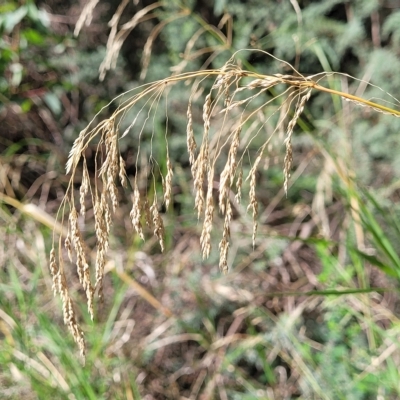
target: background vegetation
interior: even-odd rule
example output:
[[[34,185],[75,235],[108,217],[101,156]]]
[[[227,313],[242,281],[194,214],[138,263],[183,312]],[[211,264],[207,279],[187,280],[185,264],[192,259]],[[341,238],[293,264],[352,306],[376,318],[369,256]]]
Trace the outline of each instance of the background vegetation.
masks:
[[[218,268],[218,248],[203,262],[199,242],[201,228],[193,211],[194,203],[186,145],[186,112],[190,89],[183,86],[169,94],[170,157],[174,161],[173,206],[165,215],[165,252],[161,254],[156,237],[144,243],[134,235],[129,219],[129,192],[120,191],[121,205],[116,214],[107,259],[103,304],[96,304],[96,322],[91,322],[74,268],[67,271],[72,295],[82,307],[78,310],[88,347],[85,367],[80,361],[76,347],[63,322],[60,300],[53,298],[48,259],[55,216],[67,186],[64,166],[74,139],[100,109],[115,96],[138,85],[184,71],[222,66],[238,48],[264,49],[290,63],[305,74],[336,70],[373,83],[397,97],[400,90],[400,1],[214,1],[169,1],[156,9],[127,36],[114,69],[104,71],[104,79],[99,82],[99,68],[107,54],[108,23],[120,4],[117,0],[98,3],[90,25],[83,27],[78,37],[72,35],[83,6],[74,2],[9,0],[0,4],[0,219],[0,397],[7,399],[179,399],[345,399],[400,398],[400,336],[398,282],[400,276],[399,165],[398,151],[400,120],[323,94],[312,97],[294,133],[294,164],[287,198],[283,189],[283,136],[278,137],[257,177],[259,208],[257,244],[252,245],[252,217],[246,210],[247,202],[234,207],[228,275],[222,276]],[[383,97],[374,88],[344,76],[330,79],[328,86],[367,98]],[[260,55],[246,52],[241,58],[244,67],[262,73],[291,72]],[[165,116],[157,115],[143,133],[143,149],[165,138]],[[120,142],[129,177],[142,173],[134,168],[138,144],[134,134]],[[119,22],[120,27],[151,2],[128,2]],[[90,219],[94,211],[88,208],[87,243],[95,244]],[[219,241],[224,219],[216,219],[215,240]],[[167,168],[160,149],[157,157],[162,173]],[[249,169],[258,144],[249,149]],[[197,108],[197,130],[201,129],[201,107]],[[113,111],[114,104],[102,116]]]

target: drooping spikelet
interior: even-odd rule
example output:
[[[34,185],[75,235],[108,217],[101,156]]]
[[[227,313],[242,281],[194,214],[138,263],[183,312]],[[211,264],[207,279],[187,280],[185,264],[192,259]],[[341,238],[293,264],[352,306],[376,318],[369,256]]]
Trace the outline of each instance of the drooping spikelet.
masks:
[[[164,201],[166,209],[168,209],[172,196],[172,179],[173,173],[171,161],[168,152],[167,153],[167,173],[164,182]]]
[[[63,312],[64,322],[68,327],[72,335],[80,350],[81,357],[85,357],[85,346],[84,335],[78,323],[71,298],[70,298],[64,273],[62,265],[57,265],[55,250],[53,247],[50,253],[50,270],[52,277],[53,284],[52,287],[54,295],[59,294],[61,298],[63,306]],[[60,261],[62,264],[62,259]]]
[[[109,244],[109,237],[111,226],[110,212],[105,189],[104,188],[99,200],[97,197],[94,207],[95,227],[97,242],[97,246],[95,270],[96,279],[95,290],[98,290],[99,298],[102,299],[103,295],[103,287],[104,269],[106,261],[106,255]]]
[[[122,157],[123,156],[119,156],[119,176],[121,184],[125,189],[127,186],[127,182],[125,166],[125,162]]]
[[[211,250],[211,234],[213,222],[214,203],[213,198],[213,185],[214,171],[214,167],[209,169],[208,180],[208,186],[206,199],[205,214],[200,241],[202,252],[203,258],[208,258]]]
[[[238,176],[236,180],[236,192],[235,199],[238,204],[241,202],[241,193],[243,181],[243,168],[241,168],[240,167]]]
[[[233,134],[231,145],[228,156],[228,159],[224,168],[221,174],[220,180],[219,195],[219,207],[223,215],[225,212],[225,205],[227,201],[229,194],[230,187],[232,186],[234,177],[236,172],[236,157],[239,146],[240,139],[239,139],[242,126],[240,123],[239,125],[235,130]]]
[[[249,174],[250,180],[249,202],[248,209],[252,208],[253,226],[253,230],[252,239],[253,247],[255,247],[255,239],[257,231],[258,225],[257,219],[258,215],[258,202],[256,196],[256,174],[258,165],[261,160],[261,152],[257,157],[255,162]]]
[[[141,222],[141,214],[140,193],[137,184],[136,180],[135,180],[133,189],[132,202],[132,208],[130,214],[132,224],[135,230],[141,239],[144,241],[145,239]]]
[[[88,171],[87,170],[87,166],[85,161],[84,163],[83,172],[81,184],[80,189],[80,216],[85,217],[86,212],[85,197],[88,193],[90,184]]]
[[[219,244],[220,253],[219,268],[225,275],[228,271],[228,264],[227,262],[229,246],[230,232],[230,223],[233,215],[230,201],[227,198],[226,203],[226,212],[224,221],[223,234],[222,239]]]
[[[293,159],[292,138],[293,130],[300,116],[304,109],[305,104],[309,99],[311,95],[311,90],[307,88],[306,94],[301,97],[300,98],[295,110],[294,116],[289,123],[287,129],[286,137],[284,143],[286,147],[286,152],[284,162],[284,189],[287,196],[288,184]]]
[[[152,220],[154,229],[154,233],[157,238],[158,238],[162,253],[164,250],[164,226],[162,218],[159,213],[158,209],[157,200],[156,196],[155,195],[154,200],[152,206],[150,207],[150,211],[152,215]]]
[[[94,312],[93,301],[94,290],[91,284],[90,277],[90,273],[89,266],[87,262],[84,247],[83,239],[82,239],[78,225],[78,214],[75,208],[73,208],[70,213],[69,221],[71,229],[71,239],[76,255],[76,262],[77,270],[80,282],[84,289],[86,294],[88,306],[88,310],[93,321],[94,316]]]
[[[206,97],[205,102],[203,108],[203,114],[204,128],[203,139],[199,154],[196,160],[194,168],[196,175],[194,180],[195,198],[195,208],[197,211],[198,217],[199,219],[203,210],[204,204],[204,191],[203,186],[206,173],[209,171],[209,145],[208,138],[210,126],[211,110],[211,106],[212,102],[211,97],[211,92]]]
[[[192,174],[194,178],[195,176],[195,172],[193,168],[195,161],[195,152],[197,148],[196,142],[194,136],[193,124],[192,107],[192,96],[189,100],[187,112],[187,147],[189,156],[189,160],[192,170]]]

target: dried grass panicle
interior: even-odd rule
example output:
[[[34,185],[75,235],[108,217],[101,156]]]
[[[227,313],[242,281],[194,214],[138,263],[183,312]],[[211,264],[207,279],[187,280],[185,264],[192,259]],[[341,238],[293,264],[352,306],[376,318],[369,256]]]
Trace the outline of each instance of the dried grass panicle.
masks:
[[[119,151],[118,141],[128,134],[137,121],[143,120],[140,114],[150,106],[145,122],[138,134],[139,148],[137,160],[147,158],[141,150],[140,142],[147,122],[156,109],[164,90],[178,82],[193,81],[187,112],[187,147],[194,184],[195,208],[199,219],[205,209],[200,242],[203,257],[208,257],[211,250],[211,234],[214,221],[214,174],[219,172],[219,157],[225,147],[229,149],[227,161],[220,173],[220,182],[218,202],[219,208],[225,216],[222,238],[219,244],[221,270],[226,273],[232,214],[232,207],[229,196],[236,176],[236,201],[240,203],[242,195],[244,155],[248,153],[251,157],[250,145],[267,124],[272,122],[271,117],[280,112],[282,117],[261,146],[247,178],[250,186],[248,210],[252,210],[253,224],[252,238],[254,247],[257,228],[258,206],[256,195],[256,182],[257,170],[272,137],[281,127],[294,104],[293,116],[286,128],[284,143],[286,147],[283,185],[286,193],[293,159],[292,136],[305,105],[310,98],[311,91],[323,91],[395,116],[400,116],[400,112],[358,97],[322,86],[321,81],[328,74],[319,74],[306,78],[293,68],[294,75],[264,75],[241,69],[232,58],[220,69],[183,73],[133,89],[130,99],[123,100],[111,117],[102,121],[94,127],[91,126],[97,115],[75,141],[66,166],[66,171],[71,174],[71,180],[60,210],[71,209],[65,243],[68,256],[72,260],[72,252],[76,253],[76,263],[80,281],[86,292],[89,311],[93,319],[93,287],[90,281],[89,267],[84,250],[84,242],[78,227],[78,214],[75,207],[74,187],[78,165],[83,159],[83,176],[79,196],[81,216],[85,215],[85,203],[91,198],[94,203],[95,226],[97,241],[96,272],[96,285],[100,295],[113,212],[118,208],[118,180],[124,187],[127,182],[124,161]],[[163,250],[164,224],[158,209],[157,199],[159,194],[155,192],[152,205],[145,195],[140,193],[138,183],[144,188],[148,187],[147,181],[142,185],[140,180],[147,180],[150,172],[144,164],[137,161],[136,168],[138,172],[133,186],[131,218],[134,229],[141,238],[145,239],[142,221],[152,228]],[[63,298],[64,318],[81,349],[84,353],[83,334],[77,323],[62,267],[62,251],[58,250],[58,265],[53,250],[50,255],[50,268],[53,278],[53,290]],[[117,30],[117,26],[123,7],[120,8],[112,26],[113,37],[108,49],[107,62],[111,62],[110,55],[118,52],[124,36],[152,10],[158,7],[160,3],[153,3]],[[203,129],[202,142],[198,153],[195,138],[192,110],[192,102],[202,91],[200,86],[204,80],[216,78],[209,93],[205,97],[203,108]],[[84,152],[96,137],[98,141],[96,156],[95,188],[91,188]],[[172,187],[173,167],[167,149],[167,172],[164,178],[164,202],[167,208],[173,199]],[[123,134],[119,135],[118,128],[123,120],[136,106],[140,109]],[[216,133],[210,132],[212,116],[223,113]],[[279,105],[268,116],[269,107],[277,98]],[[260,52],[288,66],[283,60],[279,60],[265,52]],[[228,128],[231,133],[223,144],[223,138]],[[245,146],[239,159],[238,154],[241,142]],[[89,7],[86,13],[86,19],[91,12]],[[244,136],[241,132],[242,128],[247,130]],[[98,171],[97,162],[102,162]],[[124,0],[124,7],[128,4],[128,0]],[[268,91],[275,86],[274,93]],[[252,95],[246,95],[247,91],[252,91]],[[263,98],[264,103],[256,103]]]
[[[72,301],[69,295],[65,276],[62,267],[62,263],[59,267],[56,260],[56,253],[53,246],[50,253],[50,270],[53,282],[52,287],[55,297],[58,293],[61,296],[63,312],[64,322],[68,327],[72,335],[80,350],[81,357],[85,357],[85,341],[83,332],[78,324]]]
[[[195,194],[195,208],[197,211],[198,217],[199,219],[203,210],[204,204],[204,190],[203,188],[205,176],[210,167],[209,162],[209,141],[208,137],[209,133],[212,105],[211,92],[206,96],[203,108],[203,115],[204,127],[203,138],[199,154],[197,158],[194,166],[195,174],[194,184]]]
[[[75,140],[69,154],[68,160],[66,164],[66,174],[69,174],[71,172],[75,172],[76,167],[81,157],[85,142],[86,129],[85,129],[80,132],[79,136]]]
[[[84,338],[84,334],[77,321],[76,315],[74,309],[73,303],[66,288],[66,283],[64,289],[61,293],[61,296],[63,304],[64,323],[67,325],[72,335],[80,350],[81,357],[85,356],[86,347]]]
[[[83,172],[81,184],[80,189],[80,215],[84,218],[86,213],[85,198],[89,191],[89,184],[90,186],[89,176],[86,163],[85,159],[83,166]]]
[[[151,227],[153,223],[152,221],[152,217],[151,208],[149,201],[147,198],[145,198],[143,204],[143,209],[145,221],[147,227]],[[144,241],[144,238],[143,239]]]
[[[288,125],[286,137],[284,143],[286,147],[286,152],[284,160],[284,189],[287,196],[288,184],[293,158],[292,140],[292,136],[294,128],[300,116],[304,109],[305,104],[309,99],[311,95],[311,89],[306,89],[304,95],[300,97],[294,113],[294,115]],[[298,94],[299,97],[302,93]]]
[[[135,179],[132,197],[132,208],[130,214],[131,219],[133,227],[141,239],[144,241],[145,239],[141,222],[141,202],[140,193],[137,184],[136,180]],[[150,218],[147,219],[150,220]]]
[[[236,157],[240,142],[240,135],[242,127],[241,120],[239,126],[233,131],[232,139],[227,161],[225,166],[222,172],[220,177],[219,196],[219,208],[224,215],[225,211],[225,206],[227,198],[228,198],[230,189],[233,183],[234,177],[236,173],[236,166],[237,168]]]
[[[126,171],[125,167],[126,165],[121,155],[119,157],[119,176],[120,182],[122,187],[126,188],[127,186],[127,182]]]
[[[197,147],[197,145],[194,136],[193,124],[192,107],[192,95],[189,100],[187,112],[187,146],[189,157],[189,161],[191,166],[192,172],[192,176],[195,177],[195,171],[194,167],[195,161],[195,154]]]
[[[73,208],[70,213],[69,221],[71,229],[71,239],[76,255],[76,262],[77,270],[80,282],[84,289],[86,294],[88,306],[88,310],[93,321],[94,315],[94,309],[93,302],[94,290],[91,283],[90,276],[90,272],[89,265],[86,259],[86,255],[84,249],[84,243],[82,238],[80,232],[78,225],[78,214],[75,208]]]
[[[164,201],[166,209],[168,209],[172,198],[172,183],[173,171],[171,161],[168,152],[167,153],[167,173],[164,182]]]
[[[238,204],[240,204],[241,200],[241,195],[243,180],[243,169],[244,168],[240,167],[238,176],[236,180],[236,192],[235,199]]]
[[[103,189],[100,199],[97,196],[94,207],[95,230],[97,241],[97,247],[95,269],[96,282],[95,283],[95,290],[98,290],[99,299],[103,299],[103,287],[104,269],[106,261],[106,255],[109,245],[109,237],[111,226],[110,210],[108,204],[105,190]]]
[[[59,270],[59,268],[56,261],[56,255],[55,250],[56,249],[52,248],[50,254],[50,263],[49,261],[50,270],[52,278],[52,288],[54,296],[55,296],[60,293]]]
[[[109,177],[107,183],[107,188],[111,201],[113,212],[115,213],[117,209],[119,203],[118,198],[118,191],[115,183],[114,180]]]
[[[229,198],[226,201],[226,212],[224,222],[223,233],[223,237],[219,244],[220,253],[219,266],[220,270],[225,274],[228,272],[228,263],[227,261],[229,248],[230,230],[230,225],[233,213],[231,204]]]
[[[99,172],[99,176],[103,176],[104,178],[111,202],[113,209],[115,213],[118,206],[118,193],[117,188],[115,183],[117,176],[121,176],[121,171],[120,156],[118,148],[118,135],[116,130],[113,124],[114,123],[111,119],[105,127],[105,150],[106,158]]]
[[[154,200],[152,206],[150,207],[150,211],[152,216],[152,220],[154,229],[154,235],[158,238],[162,253],[164,250],[164,232],[165,232],[162,218],[160,215],[158,209],[157,198],[155,195]]]
[[[213,223],[214,204],[213,195],[213,187],[214,171],[214,167],[211,167],[209,171],[208,178],[208,184],[205,210],[205,214],[200,241],[202,253],[203,258],[208,258],[211,250],[211,234]]]
[[[205,176],[209,162],[208,160],[209,156],[208,151],[209,153],[208,144],[203,143],[201,147],[199,155],[196,160],[194,167],[195,173],[194,185],[195,197],[195,208],[197,211],[197,216],[199,220],[202,213],[204,206],[204,188],[203,190],[204,180]]]
[[[68,227],[67,235],[64,242],[64,245],[67,251],[67,254],[70,261],[72,264],[72,246],[70,234],[70,230]]]
[[[261,159],[261,154],[259,154],[249,174],[250,180],[249,202],[248,209],[252,209],[253,224],[253,228],[252,239],[253,247],[255,247],[255,241],[258,225],[257,219],[258,215],[258,202],[256,196],[256,174],[258,165]]]

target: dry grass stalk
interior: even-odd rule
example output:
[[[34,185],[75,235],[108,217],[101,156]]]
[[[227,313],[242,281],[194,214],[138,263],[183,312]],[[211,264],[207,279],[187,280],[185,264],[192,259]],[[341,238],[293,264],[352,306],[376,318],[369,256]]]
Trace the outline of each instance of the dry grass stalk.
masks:
[[[221,270],[226,273],[232,214],[229,193],[236,177],[236,201],[241,202],[243,179],[243,161],[254,138],[258,136],[269,118],[262,115],[273,101],[280,100],[279,106],[274,108],[272,115],[281,112],[278,125],[260,147],[247,178],[250,184],[248,209],[253,213],[253,247],[257,230],[258,204],[256,196],[257,170],[272,137],[281,127],[290,111],[294,114],[287,126],[285,141],[286,151],[283,171],[285,192],[287,190],[293,158],[292,139],[295,127],[313,91],[324,91],[375,110],[400,117],[400,111],[345,93],[332,90],[321,85],[325,73],[305,77],[291,67],[295,75],[264,75],[241,69],[232,58],[220,69],[184,73],[141,86],[128,93],[130,97],[121,103],[111,117],[92,127],[92,123],[79,134],[70,153],[66,168],[71,177],[61,208],[62,218],[66,210],[70,209],[68,233],[64,244],[71,261],[75,252],[78,275],[86,294],[89,312],[93,319],[94,288],[98,290],[100,298],[113,212],[118,208],[118,197],[117,181],[126,186],[125,163],[119,151],[118,141],[130,132],[145,107],[141,106],[132,122],[122,135],[117,130],[126,114],[145,99],[145,105],[150,106],[143,126],[138,134],[138,152],[136,166],[138,172],[133,185],[131,219],[134,230],[144,241],[145,237],[141,221],[143,217],[151,228],[164,251],[164,224],[158,209],[156,189],[151,206],[146,195],[142,197],[138,186],[140,179],[146,180],[149,175],[156,176],[153,170],[149,172],[143,162],[139,163],[141,151],[140,143],[145,126],[165,90],[179,82],[194,80],[187,110],[187,148],[194,181],[195,207],[199,219],[205,209],[200,242],[203,257],[208,257],[211,250],[211,233],[214,220],[214,176],[219,167],[217,160],[223,156],[223,148],[229,148],[227,159],[220,175],[218,198],[219,210],[225,215],[222,238],[219,244]],[[80,214],[84,217],[89,193],[93,203],[97,246],[97,252],[95,269],[96,281],[93,289],[90,279],[90,269],[84,250],[84,240],[78,226],[78,215],[75,205],[74,181],[78,165],[83,160],[83,178],[79,192]],[[67,288],[63,269],[57,267],[55,251],[50,254],[50,268],[53,278],[53,287],[63,300],[64,318],[80,348],[84,352],[83,335],[77,323]],[[200,85],[208,78],[215,78],[211,90],[205,98],[203,108],[203,127],[202,142],[197,157],[192,110],[192,103]],[[96,156],[95,185],[91,186],[84,152],[97,136],[98,140]],[[167,208],[172,200],[172,186],[173,168],[168,149],[168,141],[166,136],[167,156],[166,161],[167,171],[164,181],[164,202]],[[210,129],[213,117],[223,113],[223,122],[216,134]],[[141,14],[123,26],[130,30],[145,14]],[[58,265],[62,266],[62,246],[60,237],[58,256]],[[261,105],[252,106],[253,99],[263,99],[263,94],[266,99]],[[273,96],[268,91],[273,87],[278,93]],[[231,134],[222,139],[226,129],[230,129]],[[240,135],[244,129],[255,133]],[[246,97],[247,92],[258,91]],[[207,193],[203,193],[207,182]],[[261,115],[260,120],[253,122]],[[145,181],[144,188],[149,186]],[[151,11],[148,7],[145,13]]]

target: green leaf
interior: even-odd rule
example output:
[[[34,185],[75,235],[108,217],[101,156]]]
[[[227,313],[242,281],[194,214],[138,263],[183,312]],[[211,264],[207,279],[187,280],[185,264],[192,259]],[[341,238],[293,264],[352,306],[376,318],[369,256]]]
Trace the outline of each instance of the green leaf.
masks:
[[[20,106],[21,106],[22,111],[25,113],[29,112],[33,104],[31,100],[29,99],[27,99],[23,101]]]
[[[43,44],[44,40],[44,37],[36,30],[32,29],[28,28],[30,29],[25,29],[22,33],[22,34],[28,42],[32,44],[37,45]]]
[[[13,2],[6,2],[5,4],[1,4],[0,7],[0,14],[4,14],[15,10],[16,8],[16,4]]]

